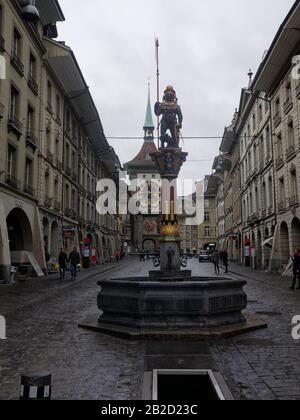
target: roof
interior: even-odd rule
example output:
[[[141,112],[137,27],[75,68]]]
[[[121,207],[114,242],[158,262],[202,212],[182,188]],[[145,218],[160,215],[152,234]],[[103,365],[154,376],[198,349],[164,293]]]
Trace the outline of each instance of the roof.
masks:
[[[155,127],[153,121],[151,104],[150,93],[150,86],[149,84],[148,93],[148,100],[146,114],[144,126],[144,129],[154,129]]]
[[[296,0],[290,11],[280,27],[274,39],[266,56],[261,64],[255,77],[252,85],[252,89],[264,92],[269,96],[277,82],[285,71],[291,66],[291,59],[293,55],[298,55],[299,51],[300,35],[300,0]]]
[[[158,171],[155,164],[152,160],[150,154],[151,156],[151,153],[157,152],[157,148],[153,140],[151,141],[147,141],[145,140],[141,149],[137,156],[131,161],[125,164],[124,167],[129,173],[133,171],[140,170],[147,172],[151,172],[158,173]]]
[[[87,133],[88,137],[96,152],[97,157],[102,160],[108,170],[112,173],[116,171],[116,168],[121,166],[119,159],[114,150],[109,144],[105,136],[99,114],[88,87],[80,69],[73,51],[68,47],[61,43],[45,38],[45,42],[48,50],[48,62],[53,72],[63,88],[66,96],[66,100],[81,119],[81,126]]]

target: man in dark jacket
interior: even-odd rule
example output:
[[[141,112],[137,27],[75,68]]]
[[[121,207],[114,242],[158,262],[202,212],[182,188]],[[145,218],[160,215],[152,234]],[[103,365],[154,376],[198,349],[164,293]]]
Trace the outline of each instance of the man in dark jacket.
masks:
[[[225,272],[226,274],[228,273],[229,265],[229,258],[228,254],[226,250],[225,249],[222,253],[222,256],[223,264],[225,268]]]
[[[298,289],[300,289],[300,250],[296,248],[294,256],[292,259],[293,261],[293,284],[291,288],[293,290],[294,290],[296,286],[296,281],[298,276]]]
[[[61,249],[58,259],[58,261],[60,272],[60,278],[61,280],[65,278],[65,273],[67,269],[68,258],[67,255],[63,249]]]
[[[80,254],[78,253],[76,248],[75,247],[71,253],[70,252],[69,260],[70,264],[70,268],[72,279],[75,279],[77,276],[77,267],[80,263]]]

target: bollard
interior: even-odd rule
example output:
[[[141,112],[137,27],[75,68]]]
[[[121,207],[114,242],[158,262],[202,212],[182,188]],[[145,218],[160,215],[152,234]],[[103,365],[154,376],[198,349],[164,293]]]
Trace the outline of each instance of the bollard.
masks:
[[[20,400],[51,400],[51,375],[47,374],[31,374],[29,375],[21,375],[21,379]]]

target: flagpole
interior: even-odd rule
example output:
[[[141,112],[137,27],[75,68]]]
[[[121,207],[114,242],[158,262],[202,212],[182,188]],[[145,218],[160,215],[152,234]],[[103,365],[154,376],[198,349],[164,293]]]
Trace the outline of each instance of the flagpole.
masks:
[[[157,74],[157,102],[159,102],[160,98],[160,80],[159,61],[159,39],[157,38],[155,39],[156,55],[157,71],[156,76]],[[159,116],[157,118],[157,127],[158,145],[158,149],[160,146],[160,141]]]

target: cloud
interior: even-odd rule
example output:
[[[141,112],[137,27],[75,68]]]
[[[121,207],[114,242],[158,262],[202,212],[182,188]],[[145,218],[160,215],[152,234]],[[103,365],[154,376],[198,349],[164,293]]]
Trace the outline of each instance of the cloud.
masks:
[[[157,33],[160,39],[161,77],[161,90],[167,84],[173,84],[176,89],[184,115],[183,136],[222,136],[225,125],[229,125],[239,101],[240,89],[247,84],[247,74],[250,67],[256,71],[264,53],[269,47],[279,26],[293,4],[293,0],[226,0],[205,1],[193,0],[180,1],[176,0],[111,0],[107,2],[96,0],[85,0],[84,5],[73,0],[59,0],[67,21],[59,25],[60,39],[64,40],[73,48],[99,110],[106,136],[142,136],[147,96],[147,79],[151,77],[153,102],[156,95],[154,37]],[[210,173],[213,157],[218,153],[219,141],[211,140],[185,141],[184,148],[193,160],[211,159],[211,162],[191,162],[183,167],[182,176],[199,179]],[[132,159],[140,149],[143,140],[119,140],[111,142],[123,163]]]

